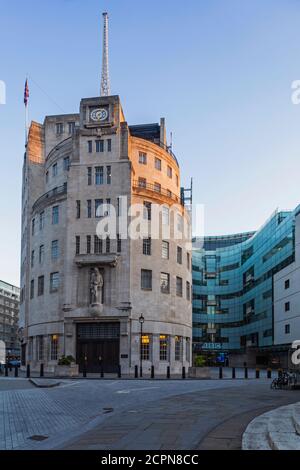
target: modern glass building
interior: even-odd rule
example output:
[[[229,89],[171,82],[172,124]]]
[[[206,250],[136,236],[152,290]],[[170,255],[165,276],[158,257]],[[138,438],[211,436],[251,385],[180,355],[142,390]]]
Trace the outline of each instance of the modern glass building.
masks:
[[[294,261],[295,257],[295,218],[300,209],[299,205],[294,211],[284,212],[276,211],[259,231],[232,235],[207,237],[193,239],[193,354],[204,354],[212,360],[227,361],[227,356],[231,365],[243,365],[246,361],[248,365],[262,364],[266,365],[272,363],[272,347],[274,343],[274,275]]]

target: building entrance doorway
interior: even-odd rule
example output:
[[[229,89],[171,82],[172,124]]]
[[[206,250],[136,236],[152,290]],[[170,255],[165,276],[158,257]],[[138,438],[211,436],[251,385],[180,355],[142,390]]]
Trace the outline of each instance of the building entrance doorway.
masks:
[[[100,373],[102,366],[104,372],[110,373],[117,372],[119,364],[120,336],[120,324],[117,322],[105,322],[101,323],[86,323],[77,325],[77,343],[76,354],[77,364],[79,364],[79,371],[82,373],[86,365],[86,371],[92,373]]]

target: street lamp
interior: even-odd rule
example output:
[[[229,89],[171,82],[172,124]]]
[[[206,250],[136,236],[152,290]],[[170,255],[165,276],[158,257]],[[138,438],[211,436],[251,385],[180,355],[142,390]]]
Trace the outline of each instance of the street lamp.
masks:
[[[143,375],[142,362],[142,346],[143,328],[143,324],[145,320],[143,314],[141,314],[140,318],[139,316],[140,330],[140,377],[144,376]]]

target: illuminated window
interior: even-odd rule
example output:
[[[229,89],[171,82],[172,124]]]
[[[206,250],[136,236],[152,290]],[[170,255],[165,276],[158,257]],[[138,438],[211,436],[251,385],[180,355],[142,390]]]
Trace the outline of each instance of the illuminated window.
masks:
[[[160,361],[168,361],[168,336],[164,335],[160,335]]]
[[[58,335],[53,335],[51,336],[50,349],[50,360],[54,360],[56,361],[58,357]]]
[[[148,335],[144,335],[142,336],[141,345],[141,359],[144,360],[150,360],[150,355],[151,337]]]

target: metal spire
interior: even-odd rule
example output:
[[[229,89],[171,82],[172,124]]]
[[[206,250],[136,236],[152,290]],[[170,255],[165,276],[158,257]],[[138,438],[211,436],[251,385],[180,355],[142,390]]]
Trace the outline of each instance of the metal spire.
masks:
[[[103,36],[103,52],[102,67],[101,90],[100,95],[103,96],[109,96],[110,94],[110,90],[109,67],[109,63],[108,40],[108,13],[104,11],[103,16],[104,21]]]

